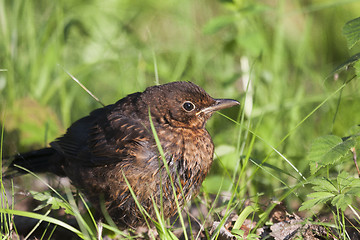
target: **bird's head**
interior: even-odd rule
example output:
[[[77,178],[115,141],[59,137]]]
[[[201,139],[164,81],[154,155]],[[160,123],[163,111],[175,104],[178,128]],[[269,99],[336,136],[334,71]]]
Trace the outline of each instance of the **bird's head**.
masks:
[[[228,99],[214,99],[201,88],[198,86],[190,82],[173,82],[166,84],[147,88],[141,95],[142,100],[150,109],[151,115],[156,121],[168,124],[173,127],[192,128],[204,128],[207,121],[215,111],[231,107],[239,104],[239,101]]]

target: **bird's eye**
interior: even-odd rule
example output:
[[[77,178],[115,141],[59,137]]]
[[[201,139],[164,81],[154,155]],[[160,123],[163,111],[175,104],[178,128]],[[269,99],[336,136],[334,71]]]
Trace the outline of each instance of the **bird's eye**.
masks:
[[[195,109],[195,105],[191,102],[189,101],[185,101],[187,102],[184,102],[182,106],[185,111],[190,112]]]

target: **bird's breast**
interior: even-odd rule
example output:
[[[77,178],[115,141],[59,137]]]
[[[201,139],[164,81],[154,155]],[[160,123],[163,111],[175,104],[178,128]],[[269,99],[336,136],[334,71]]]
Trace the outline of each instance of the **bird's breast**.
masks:
[[[201,171],[207,173],[211,165],[213,158],[214,146],[211,138],[209,134],[206,129],[199,129],[177,128],[172,128],[166,129],[159,130],[158,135],[165,153],[174,156],[175,161],[181,158],[184,163],[187,167],[192,169],[201,168]]]
[[[158,134],[161,142],[171,171],[173,176],[179,176],[181,184],[184,189],[196,186],[195,188],[199,187],[210,169],[213,159],[214,146],[211,138],[208,132],[204,129],[172,128],[174,129],[160,130]],[[167,134],[166,131],[172,132]]]

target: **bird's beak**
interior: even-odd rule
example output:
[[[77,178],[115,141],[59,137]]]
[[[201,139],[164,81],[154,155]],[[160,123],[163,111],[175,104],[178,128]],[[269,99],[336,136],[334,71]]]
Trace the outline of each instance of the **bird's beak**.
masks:
[[[238,101],[230,99],[215,99],[215,103],[211,106],[201,109],[197,114],[203,113],[208,114],[206,113],[211,113],[222,109],[229,108],[233,106],[241,104]]]

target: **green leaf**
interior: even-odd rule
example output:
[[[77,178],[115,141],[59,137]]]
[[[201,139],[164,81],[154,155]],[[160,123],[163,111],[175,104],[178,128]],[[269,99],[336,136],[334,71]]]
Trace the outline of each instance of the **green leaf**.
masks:
[[[351,184],[351,188],[359,188],[360,186],[360,179],[358,178],[353,178],[353,180]]]
[[[248,234],[246,239],[249,240],[253,240],[254,239],[255,240],[260,239],[260,236],[259,236],[255,234],[249,233],[251,234]]]
[[[53,209],[56,210],[61,208],[64,209],[65,213],[69,214],[74,215],[74,213],[69,204],[61,199],[55,196],[53,196],[48,192],[42,192],[30,191],[31,195],[32,193],[33,198],[43,203],[39,205],[33,210],[36,211],[37,211],[46,207],[49,206]]]
[[[312,199],[308,200],[302,203],[301,208],[300,206],[299,211],[307,210],[312,208],[319,203],[318,199]]]
[[[353,126],[347,131],[347,135],[352,135],[350,136],[354,135],[359,136],[360,132],[360,124],[358,124]],[[360,53],[359,56],[360,58]]]
[[[217,32],[223,28],[232,24],[235,20],[234,16],[230,16],[226,15],[224,16],[220,16],[212,19],[204,26],[203,31],[206,34],[212,34]]]
[[[311,193],[307,195],[308,198],[321,199],[325,199],[335,196],[333,193],[325,192],[313,192],[315,193]]]
[[[343,34],[345,37],[347,41],[348,48],[350,49],[356,45],[360,39],[360,18],[356,18],[356,19],[351,20],[344,25],[343,30]]]
[[[335,196],[331,202],[331,203],[333,206],[337,206],[339,208],[343,211],[345,211],[348,205],[350,205],[352,202],[352,197],[346,194],[340,194],[336,196]]]
[[[360,197],[360,187],[351,187],[347,192],[346,190],[346,194],[349,195],[353,196]]]
[[[32,191],[30,189],[29,193],[30,192],[34,199],[40,201],[44,201],[48,199],[50,195],[49,192],[45,192],[41,193],[40,192]]]
[[[233,235],[237,235],[241,237],[245,236],[244,235],[244,230],[238,229],[232,229],[231,232]]]
[[[340,190],[341,193],[346,194],[350,196],[356,196],[360,197],[360,179],[352,177],[346,172],[342,172],[342,173],[338,175],[337,180]]]
[[[334,76],[334,74],[338,73],[344,70],[346,70],[350,67],[354,65],[356,71],[356,75],[359,76],[358,73],[359,66],[358,65],[360,57],[360,53],[357,53],[349,58],[344,62],[335,68],[332,72],[327,78],[329,78]]]
[[[352,137],[343,142],[340,137],[332,135],[327,135],[329,136],[324,136],[317,139],[312,144],[310,152],[308,156],[308,160],[310,161],[310,166],[311,174],[315,174],[320,168],[326,166],[330,164],[334,164],[343,158],[349,152],[350,148],[355,146],[356,142]]]
[[[360,76],[360,62],[357,60],[354,65],[355,71],[356,76]]]
[[[354,179],[353,177],[349,176],[350,175],[346,172],[344,171],[340,173],[337,177],[337,182],[339,186],[340,190],[341,193],[343,189],[350,186]]]
[[[336,195],[332,194],[334,193],[324,192],[315,192],[308,195],[306,197],[313,198],[302,203],[302,205],[299,209],[299,211],[310,209],[316,205],[321,203],[325,202]]]
[[[315,186],[312,187],[314,191],[321,192],[321,191],[328,192],[337,192],[338,190],[330,180],[326,179],[322,178],[324,179],[316,179],[311,182],[311,183],[315,185]]]

